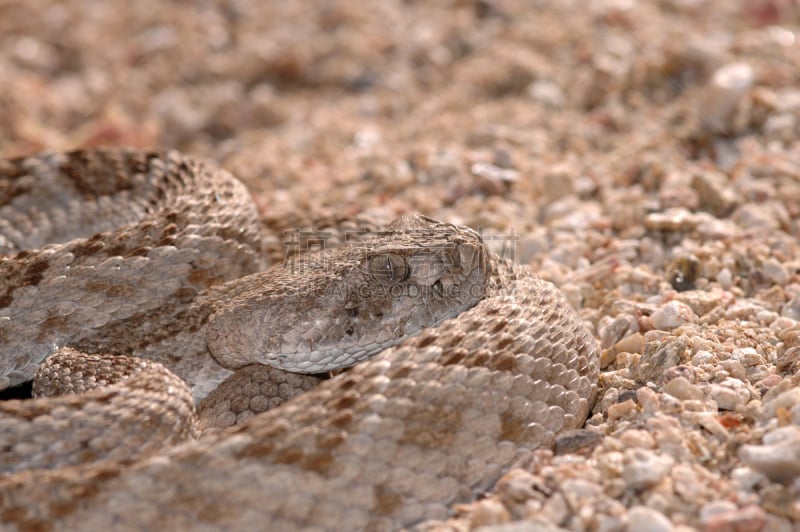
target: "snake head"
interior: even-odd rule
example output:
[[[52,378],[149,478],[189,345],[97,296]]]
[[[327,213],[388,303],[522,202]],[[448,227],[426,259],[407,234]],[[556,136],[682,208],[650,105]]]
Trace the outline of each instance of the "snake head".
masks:
[[[484,297],[490,273],[487,249],[478,233],[468,228],[447,224],[421,216],[406,216],[398,219],[368,240],[334,249],[309,253],[292,262],[233,282],[238,288],[228,292],[229,298],[209,320],[206,339],[210,352],[221,365],[232,369],[257,362],[298,373],[317,373],[350,366],[402,341],[427,327],[435,326],[473,306]]]

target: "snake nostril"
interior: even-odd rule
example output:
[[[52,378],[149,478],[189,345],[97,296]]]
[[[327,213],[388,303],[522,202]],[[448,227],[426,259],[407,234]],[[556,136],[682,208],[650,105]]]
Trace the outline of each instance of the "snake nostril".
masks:
[[[444,289],[441,280],[436,280],[432,286],[432,287],[434,294],[438,297],[443,297],[444,295]]]

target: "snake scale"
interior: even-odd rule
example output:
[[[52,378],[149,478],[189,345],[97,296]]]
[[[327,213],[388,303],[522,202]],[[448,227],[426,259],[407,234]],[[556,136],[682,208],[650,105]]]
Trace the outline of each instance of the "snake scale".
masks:
[[[174,530],[395,529],[446,516],[451,504],[473,498],[530,449],[551,445],[557,433],[583,424],[596,393],[598,368],[595,341],[558,290],[523,267],[490,253],[477,232],[420,216],[403,216],[366,241],[300,256],[297,262],[266,267],[263,236],[254,204],[243,184],[212,164],[171,152],[112,149],[43,154],[0,163],[0,389],[28,381],[39,371],[34,388],[41,398],[0,402],[0,525],[9,530]],[[200,435],[192,413],[195,404],[218,426]],[[318,383],[311,375],[346,366],[354,366]]]

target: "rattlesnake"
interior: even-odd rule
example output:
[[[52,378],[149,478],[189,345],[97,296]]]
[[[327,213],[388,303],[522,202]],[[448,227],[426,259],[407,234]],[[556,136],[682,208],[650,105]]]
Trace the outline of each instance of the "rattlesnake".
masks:
[[[312,254],[296,264],[265,269],[262,237],[256,208],[243,185],[226,172],[171,151],[90,150],[0,162],[0,289],[0,388],[27,381],[48,356],[49,374],[70,381],[61,388],[80,391],[72,364],[117,365],[156,372],[77,395],[0,403],[0,453],[31,455],[31,465],[13,466],[0,479],[0,522],[11,529],[294,529],[391,529],[445,516],[451,503],[467,500],[490,486],[502,471],[532,448],[550,445],[558,432],[581,425],[595,396],[598,365],[594,340],[559,291],[524,268],[490,253],[476,231],[417,216],[404,216],[364,243]],[[213,418],[238,424],[146,455],[141,435],[163,431],[151,413],[123,414],[117,401],[156,404],[177,442],[197,429],[174,420],[204,398]],[[266,388],[290,387],[276,394],[290,396],[307,385],[280,371],[322,372],[355,363],[353,367],[267,413],[253,414]],[[55,430],[56,443],[45,443],[30,426]],[[169,371],[139,358],[157,360],[188,383],[193,399]],[[79,417],[76,434],[66,431],[66,415]],[[149,394],[125,387],[134,381]],[[114,438],[130,423],[134,432]],[[155,400],[166,397],[171,410]]]

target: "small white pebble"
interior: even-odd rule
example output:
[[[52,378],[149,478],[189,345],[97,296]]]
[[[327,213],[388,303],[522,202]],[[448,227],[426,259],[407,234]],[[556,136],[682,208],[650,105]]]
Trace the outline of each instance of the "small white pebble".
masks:
[[[733,280],[732,274],[728,268],[722,268],[716,277],[716,280],[720,285],[723,289],[727,289],[731,288]]]
[[[696,315],[689,306],[678,301],[671,301],[659,309],[650,316],[654,327],[659,330],[671,330],[687,323],[694,323],[697,319]]]
[[[629,510],[628,515],[627,530],[631,532],[669,532],[673,530],[673,526],[666,516],[654,509],[642,506],[635,506]]]
[[[765,309],[757,312],[756,313],[755,317],[758,322],[762,324],[768,325],[778,318],[778,314],[774,312]]]
[[[731,479],[739,485],[744,490],[752,491],[758,484],[766,481],[766,477],[762,474],[748,467],[736,467],[731,473]]]
[[[753,347],[745,347],[744,348],[734,349],[731,358],[739,361],[744,367],[750,367],[766,363],[765,362],[764,357],[757,352]]]
[[[707,503],[700,508],[700,518],[701,522],[706,521],[713,516],[737,510],[736,504],[730,501],[724,500],[715,500]]]
[[[710,397],[716,401],[719,409],[732,411],[736,410],[737,406],[745,404],[749,398],[749,392],[745,389],[735,390],[731,387],[718,384],[711,384],[709,391]],[[726,379],[732,381],[736,379]]]
[[[764,276],[775,284],[782,286],[786,284],[789,280],[789,274],[785,266],[774,258],[770,258],[765,261],[764,262],[762,267]]]
[[[637,390],[637,399],[642,408],[645,413],[654,414],[660,411],[659,394],[651,389],[646,387],[642,387]]]
[[[703,126],[713,133],[723,133],[729,131],[732,126],[732,122],[738,106],[742,98],[752,86],[755,78],[753,69],[749,64],[741,62],[735,62],[723,66],[714,73],[707,89],[701,100],[699,111]]]
[[[699,351],[692,357],[691,362],[693,366],[700,366],[710,364],[715,364],[718,360],[716,355],[708,351],[703,350]]]
[[[691,399],[700,400],[704,398],[704,392],[696,385],[692,384],[689,380],[684,377],[676,377],[668,382],[663,389],[666,393],[678,399]]]
[[[800,427],[790,425],[772,431],[764,436],[764,445],[744,445],[739,452],[739,458],[747,466],[762,473],[775,482],[787,482],[800,477]]]
[[[626,483],[628,488],[636,491],[654,486],[667,476],[675,461],[671,456],[657,453],[646,449],[627,449],[623,454],[623,464],[622,478]]]
[[[619,437],[620,441],[628,448],[634,448],[653,449],[655,445],[655,442],[652,435],[648,432],[644,430],[630,429],[622,433]]]

